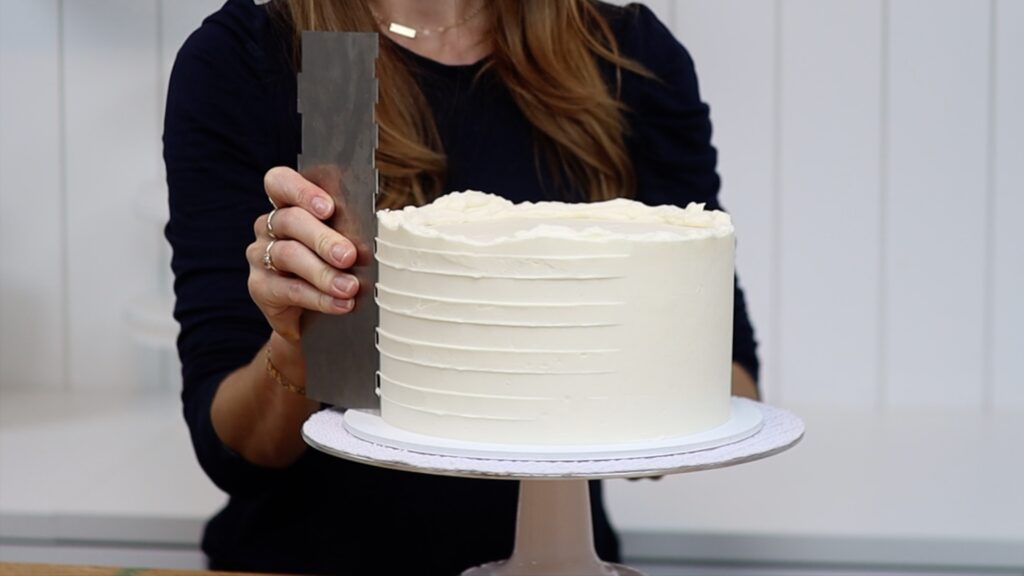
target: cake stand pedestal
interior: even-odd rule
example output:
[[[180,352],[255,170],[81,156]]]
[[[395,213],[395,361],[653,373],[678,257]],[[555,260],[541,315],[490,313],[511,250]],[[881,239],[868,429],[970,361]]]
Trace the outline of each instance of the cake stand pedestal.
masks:
[[[511,452],[503,446],[474,445],[468,451],[437,438],[438,449],[429,446],[421,435],[410,440],[407,434],[396,430],[392,436],[378,428],[370,442],[363,430],[346,424],[346,413],[334,408],[315,413],[303,426],[303,437],[313,447],[331,455],[376,466],[432,474],[465,477],[521,480],[515,547],[510,559],[468,569],[462,576],[634,576],[642,573],[628,567],[601,562],[594,551],[587,479],[657,476],[698,471],[730,466],[771,456],[794,446],[804,434],[804,423],[790,412],[746,399],[733,398],[733,414],[749,415],[755,410],[760,416],[756,426],[750,426],[747,435],[720,435],[729,443],[713,445],[704,434],[698,443],[690,437],[679,438],[676,448],[660,443],[654,456],[648,447],[596,452],[582,448],[577,460],[541,447]],[[359,419],[366,420],[367,415],[360,412]]]
[[[465,570],[464,576],[643,576],[641,572],[622,565],[603,562],[598,557],[594,546],[588,481],[584,479],[558,480],[524,480],[520,481],[518,513],[513,554],[508,560],[493,562]]]

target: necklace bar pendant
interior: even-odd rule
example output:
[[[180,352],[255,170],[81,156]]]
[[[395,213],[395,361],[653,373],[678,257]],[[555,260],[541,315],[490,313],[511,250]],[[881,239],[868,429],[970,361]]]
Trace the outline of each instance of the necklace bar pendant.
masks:
[[[415,39],[417,35],[417,31],[415,29],[401,25],[392,21],[389,25],[388,30],[393,33],[405,37],[412,39]]]

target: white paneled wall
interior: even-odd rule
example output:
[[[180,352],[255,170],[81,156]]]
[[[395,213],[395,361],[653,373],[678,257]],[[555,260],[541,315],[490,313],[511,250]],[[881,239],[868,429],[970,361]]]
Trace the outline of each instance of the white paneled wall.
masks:
[[[161,220],[167,219],[160,138],[166,81],[178,47],[204,16],[219,8],[220,0],[104,0],[76,1],[0,0],[0,291],[0,388],[69,389],[151,387],[166,376],[154,367],[154,353],[141,346],[131,319],[166,324],[170,276]],[[167,335],[150,329],[159,336],[145,342],[162,346],[164,358],[170,355]]]
[[[0,386],[22,386],[45,389],[61,389],[66,381],[67,288],[64,253],[67,222],[63,191],[64,163],[62,101],[61,14],[57,0],[0,1]]]
[[[125,328],[130,304],[151,285],[159,270],[151,262],[158,253],[157,236],[139,212],[139,196],[147,185],[152,186],[160,165],[158,80],[161,62],[158,58],[156,3],[131,0],[105,0],[92,2],[63,2],[64,90],[66,141],[67,268],[69,292],[69,352],[70,384],[76,388],[101,388],[113,385],[133,385],[140,376],[138,354]]]
[[[1024,411],[1024,228],[1018,224],[1024,205],[1024,0],[656,0],[649,3],[691,51],[711,111],[723,180],[722,200],[738,227],[738,268],[761,344],[763,385],[768,401],[801,410],[811,424],[804,446],[767,464],[656,483],[610,484],[611,511],[624,528],[827,535],[876,534],[882,537],[1024,540],[1022,506],[1000,508],[1024,469],[1007,451],[1020,453],[1024,427],[1014,415]],[[154,377],[128,320],[142,309],[167,319],[158,302],[171,282],[159,223],[165,212],[159,134],[166,80],[178,45],[221,0],[0,0],[0,388],[79,389],[150,387]],[[736,498],[749,485],[776,497]],[[965,467],[949,461],[944,447],[971,458]]]
[[[888,58],[885,92],[888,120],[884,134],[889,157],[885,176],[883,204],[885,253],[883,266],[885,311],[884,397],[887,404],[902,406],[935,404],[952,407],[981,408],[985,397],[985,314],[988,283],[986,237],[989,232],[989,149],[991,88],[990,67],[991,3],[974,0],[891,0],[886,13]]]
[[[779,186],[778,243],[778,355],[780,384],[786,400],[852,408],[874,407],[878,399],[880,338],[881,170],[880,143],[882,98],[880,61],[882,48],[881,1],[825,2],[818,0],[795,0],[781,4],[779,69],[776,75],[780,84]]]
[[[999,0],[994,3],[993,58],[991,65],[994,74],[990,125],[993,132],[989,135],[991,150],[988,167],[992,185],[989,210],[987,260],[991,268],[986,294],[991,332],[986,332],[986,361],[991,362],[990,373],[992,391],[989,400],[993,409],[1004,406],[1024,407],[1024,306],[1021,299],[1024,294],[1024,229],[1019,222],[1020,215],[1024,214],[1024,105],[1024,23],[1024,2],[1017,0]]]

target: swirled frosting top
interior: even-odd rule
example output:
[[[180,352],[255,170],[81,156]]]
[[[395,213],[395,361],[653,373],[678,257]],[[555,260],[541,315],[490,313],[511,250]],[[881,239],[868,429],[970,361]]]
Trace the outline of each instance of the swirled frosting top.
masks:
[[[476,191],[451,192],[426,206],[378,211],[378,221],[381,226],[392,230],[403,229],[410,233],[426,237],[437,237],[483,245],[537,238],[563,238],[601,242],[626,239],[634,241],[673,241],[725,236],[734,232],[729,215],[718,210],[706,210],[703,204],[691,203],[685,209],[670,205],[650,206],[630,199],[617,199],[593,203],[531,202],[515,204],[501,197]]]

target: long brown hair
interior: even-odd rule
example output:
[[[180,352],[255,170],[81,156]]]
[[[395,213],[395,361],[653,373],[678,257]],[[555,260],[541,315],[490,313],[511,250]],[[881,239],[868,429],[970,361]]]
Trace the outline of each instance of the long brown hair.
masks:
[[[570,182],[555,182],[564,195],[569,189],[583,190],[583,197],[593,201],[634,195],[635,177],[625,143],[626,126],[618,94],[612,95],[598,64],[599,58],[614,65],[617,91],[623,69],[647,75],[641,66],[620,56],[615,38],[602,14],[591,0],[484,0],[491,3],[492,53],[481,73],[491,68],[506,85],[519,108],[534,127],[539,146],[554,178],[564,173]],[[443,193],[446,160],[428,103],[393,45],[383,42],[378,59],[379,95],[377,113],[380,135],[377,157],[382,195],[377,205],[391,208],[427,202]],[[283,6],[294,30],[297,47],[303,30],[344,31],[378,31],[378,26],[366,0],[287,0]]]

